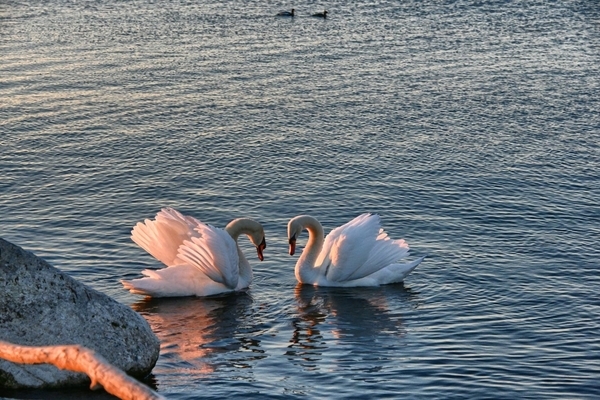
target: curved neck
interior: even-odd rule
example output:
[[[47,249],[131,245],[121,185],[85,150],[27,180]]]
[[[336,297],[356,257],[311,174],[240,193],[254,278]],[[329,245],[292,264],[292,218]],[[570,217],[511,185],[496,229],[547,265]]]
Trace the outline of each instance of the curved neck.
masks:
[[[253,220],[246,218],[239,218],[232,221],[225,227],[225,231],[237,242],[239,235],[243,233],[249,236],[260,231],[262,229],[261,225],[257,222]]]
[[[239,258],[239,268],[240,280],[249,282],[253,279],[253,274],[251,266],[237,243],[241,233],[246,234],[253,243],[252,235],[262,231],[262,226],[256,221],[246,218],[239,218],[232,221],[225,227],[225,231],[231,236],[236,243],[237,250]]]
[[[309,237],[306,245],[296,265],[295,272],[297,278],[300,282],[307,283],[314,283],[319,272],[319,266],[315,265],[318,257],[322,249],[324,241],[324,233],[322,225],[314,218],[310,216],[302,216],[297,217],[296,221],[302,228],[308,231]]]

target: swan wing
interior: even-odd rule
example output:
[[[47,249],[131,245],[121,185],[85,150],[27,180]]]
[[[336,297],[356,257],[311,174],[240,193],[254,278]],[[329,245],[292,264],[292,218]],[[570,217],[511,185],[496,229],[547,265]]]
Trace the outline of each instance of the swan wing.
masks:
[[[366,213],[359,216],[347,223],[331,231],[325,239],[323,249],[318,259],[324,261],[329,261],[329,265],[325,274],[326,278],[330,281],[337,282],[341,282],[353,279],[357,272],[369,258],[371,249],[375,243],[380,228],[379,223],[379,216]]]
[[[375,273],[395,263],[402,258],[406,257],[409,252],[409,245],[403,240],[393,240],[389,238],[385,232],[381,229],[375,241],[370,250],[368,259],[348,277],[348,280],[360,279]]]
[[[131,231],[131,239],[142,248],[158,260],[168,266],[178,264],[179,260],[177,259],[179,247],[183,242],[199,235],[199,233],[194,229],[203,224],[195,218],[185,216],[174,209],[170,208],[163,208],[156,216],[154,220],[147,219],[143,222],[138,222]]]
[[[197,268],[214,281],[233,289],[237,286],[239,277],[239,257],[236,242],[225,230],[208,225],[203,224],[196,227],[199,237],[193,237],[189,240],[185,240],[178,250],[178,258],[185,262]]]
[[[357,217],[345,224],[333,229],[329,234],[325,237],[322,249],[315,263],[317,265],[323,265],[331,263],[330,257],[335,247],[339,247],[341,243],[346,239],[348,230],[352,233],[353,228],[352,227],[357,225],[364,217],[370,214],[364,214],[358,217]]]
[[[403,240],[392,240],[381,227],[379,215],[373,214],[363,214],[333,231],[334,235],[324,248],[328,250],[328,257],[331,262],[326,276],[329,281],[338,282],[343,282],[361,279],[377,272],[396,262],[409,254],[409,245]],[[324,262],[328,259],[323,256]]]

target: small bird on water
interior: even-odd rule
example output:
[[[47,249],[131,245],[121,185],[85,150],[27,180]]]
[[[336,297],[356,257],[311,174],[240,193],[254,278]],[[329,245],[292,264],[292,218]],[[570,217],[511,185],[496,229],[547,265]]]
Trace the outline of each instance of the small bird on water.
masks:
[[[285,16],[294,17],[295,15],[295,9],[293,8],[292,7],[291,11],[283,11],[278,13],[277,16]]]

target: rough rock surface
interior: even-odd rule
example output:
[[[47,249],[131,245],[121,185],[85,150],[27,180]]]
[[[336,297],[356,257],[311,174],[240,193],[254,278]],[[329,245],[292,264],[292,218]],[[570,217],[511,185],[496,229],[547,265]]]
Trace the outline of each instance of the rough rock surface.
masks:
[[[78,282],[35,255],[0,238],[0,339],[15,344],[40,346],[70,344],[80,344],[99,353],[115,366],[136,377],[143,377],[149,374],[158,359],[160,343],[145,320],[133,310],[109,297]],[[89,381],[86,375],[62,370],[50,365],[19,365],[0,359],[0,388],[55,388],[88,385]]]

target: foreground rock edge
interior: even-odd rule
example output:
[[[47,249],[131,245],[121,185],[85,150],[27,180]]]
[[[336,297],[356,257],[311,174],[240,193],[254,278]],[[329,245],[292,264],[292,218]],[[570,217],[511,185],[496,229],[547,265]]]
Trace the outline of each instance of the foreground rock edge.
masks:
[[[160,344],[146,320],[132,309],[97,291],[77,281],[30,252],[0,238],[0,340],[16,344],[29,346],[80,345],[98,353],[111,364],[132,376],[142,378],[149,374],[158,359]],[[0,388],[16,389],[63,388],[89,385],[90,380],[85,374],[61,370],[51,365],[21,365],[0,359]]]

